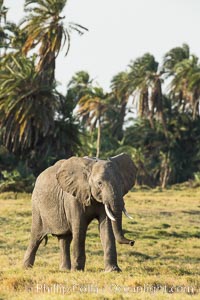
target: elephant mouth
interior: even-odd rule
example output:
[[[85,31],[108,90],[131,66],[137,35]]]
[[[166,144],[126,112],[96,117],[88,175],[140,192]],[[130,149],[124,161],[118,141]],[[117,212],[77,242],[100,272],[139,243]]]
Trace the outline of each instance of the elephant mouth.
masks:
[[[111,221],[114,234],[115,238],[119,244],[128,244],[132,246],[133,246],[135,242],[134,240],[130,240],[124,237],[124,236],[122,228],[122,210],[126,217],[130,218],[128,219],[133,219],[128,213],[124,207],[120,210],[115,211],[115,213],[114,215],[108,204],[104,204],[105,208],[105,211],[108,217]]]

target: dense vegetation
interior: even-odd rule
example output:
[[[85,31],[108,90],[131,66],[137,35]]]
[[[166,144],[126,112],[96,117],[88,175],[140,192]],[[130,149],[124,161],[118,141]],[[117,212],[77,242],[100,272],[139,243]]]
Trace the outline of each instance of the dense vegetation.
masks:
[[[71,22],[66,23],[62,13],[67,1],[43,0],[39,1],[25,0],[25,17],[20,24],[11,23],[6,19],[7,9],[0,0],[0,159],[0,191],[11,189],[16,190],[31,190],[31,186],[39,172],[57,160],[75,155],[90,155],[105,158],[123,152],[129,153],[138,167],[137,183],[153,186],[158,185],[163,187],[167,185],[200,178],[200,112],[199,108],[200,88],[200,65],[196,56],[190,52],[190,47],[186,44],[168,50],[164,56],[162,62],[158,63],[152,54],[146,53],[135,60],[130,62],[126,69],[112,78],[109,91],[105,91],[84,71],[76,72],[68,84],[65,96],[58,92],[55,75],[56,59],[64,45],[67,55],[70,45],[70,36],[74,30],[82,35],[87,29],[81,25]]]

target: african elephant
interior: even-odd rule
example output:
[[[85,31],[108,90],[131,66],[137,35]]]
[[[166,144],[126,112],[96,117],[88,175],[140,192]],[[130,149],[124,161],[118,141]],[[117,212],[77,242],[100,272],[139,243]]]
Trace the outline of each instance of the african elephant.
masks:
[[[117,262],[117,257],[115,240],[122,244],[129,244],[132,246],[134,242],[124,237],[122,227],[122,211],[129,216],[125,208],[123,197],[131,188],[134,184],[136,175],[136,167],[127,154],[122,154],[105,160],[99,160],[87,157],[72,157],[66,160],[61,160],[41,173],[37,178],[32,197],[32,218],[31,239],[24,258],[24,267],[32,267],[34,263],[37,250],[42,240],[49,234],[57,236],[59,241],[61,257],[60,269],[84,270],[86,257],[85,256],[85,241],[87,228],[90,222],[96,218],[99,223],[100,236],[104,252],[104,262],[106,271],[120,271]],[[70,249],[70,244],[73,239],[73,261],[71,266]]]

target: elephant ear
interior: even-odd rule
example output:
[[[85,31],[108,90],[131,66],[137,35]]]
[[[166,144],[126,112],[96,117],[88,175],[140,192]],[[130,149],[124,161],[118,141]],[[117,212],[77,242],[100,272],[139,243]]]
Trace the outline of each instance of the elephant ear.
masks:
[[[127,154],[122,153],[114,157],[111,157],[110,160],[114,163],[118,170],[120,175],[121,175],[122,185],[123,195],[125,195],[133,186],[135,184],[137,169],[135,165],[131,159]]]
[[[63,162],[61,166],[58,170],[56,176],[57,179],[59,184],[64,191],[74,196],[75,198],[86,206],[90,205],[91,200],[91,196],[90,187],[88,181],[90,175],[93,162],[93,161],[90,160],[85,158],[75,157],[71,157]]]

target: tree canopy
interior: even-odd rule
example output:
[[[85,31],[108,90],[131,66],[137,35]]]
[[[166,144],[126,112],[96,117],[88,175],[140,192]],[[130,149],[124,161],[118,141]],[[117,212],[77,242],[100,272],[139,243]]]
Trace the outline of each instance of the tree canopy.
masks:
[[[43,169],[59,159],[69,157],[73,155],[88,155],[105,158],[124,151],[131,155],[138,168],[137,180],[138,184],[158,185],[165,187],[166,185],[193,179],[198,177],[200,165],[200,109],[199,105],[200,95],[200,66],[198,57],[191,53],[189,45],[185,44],[172,49],[168,49],[161,62],[158,62],[152,53],[145,53],[128,63],[126,69],[113,76],[110,83],[110,90],[106,91],[84,70],[77,71],[67,84],[66,95],[58,92],[55,75],[56,59],[62,49],[67,55],[71,41],[71,34],[75,31],[82,35],[87,29],[83,26],[64,19],[63,10],[68,1],[64,0],[25,0],[25,17],[19,24],[11,23],[7,19],[7,8],[0,1],[0,53],[1,57],[0,66],[0,186],[9,180],[13,182],[16,172],[23,178],[32,173],[33,178]]]

